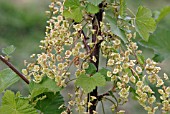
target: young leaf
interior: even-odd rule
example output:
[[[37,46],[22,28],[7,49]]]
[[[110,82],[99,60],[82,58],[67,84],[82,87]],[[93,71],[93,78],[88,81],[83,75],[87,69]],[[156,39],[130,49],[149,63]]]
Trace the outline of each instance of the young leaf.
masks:
[[[82,21],[83,16],[82,13],[82,6],[81,8],[79,0],[66,0],[64,4],[64,5],[66,8],[63,13],[63,17],[64,15],[66,18],[70,18],[74,20],[76,22],[78,22]]]
[[[96,86],[104,86],[106,84],[106,80],[105,80],[104,76],[97,72],[98,73],[96,73],[90,78],[94,78],[93,79],[96,84]]]
[[[83,18],[82,11],[81,12],[82,8],[80,7],[76,7],[78,8],[73,8],[69,10],[70,9],[65,9],[63,13],[63,16],[67,17],[65,18],[70,18],[74,20],[76,22],[81,22]]]
[[[105,78],[104,77],[104,76],[99,73],[95,73],[93,76],[89,77],[87,75],[83,74],[80,75],[76,81],[76,85],[81,87],[86,93],[88,93],[92,91],[97,87],[95,86],[104,86],[106,82]]]
[[[132,75],[131,69],[128,68],[123,70],[125,70],[125,74],[126,73],[130,75]]]
[[[63,103],[64,105],[64,101],[63,98],[58,91],[56,94],[55,94],[51,92],[49,93],[44,93],[46,96],[46,98],[42,100],[39,100],[36,105],[35,108],[36,108],[42,112],[44,113],[42,114],[61,114],[62,110],[63,111],[62,107],[60,110],[59,108]]]
[[[86,0],[88,1],[92,4],[96,6],[97,6],[104,0]]]
[[[94,5],[90,3],[88,3],[86,9],[87,12],[90,13],[94,14],[98,12],[99,12],[99,7]]]
[[[33,98],[45,92],[54,92],[55,93],[61,90],[61,88],[57,86],[55,81],[49,78],[45,77],[44,77],[42,81],[43,82],[37,83],[31,82],[29,85],[30,92],[31,94],[32,99]]]
[[[19,78],[11,69],[7,68],[8,69],[5,69],[1,71],[0,72],[0,93],[10,86],[15,83],[19,80]]]
[[[15,50],[16,48],[12,45],[7,47],[2,49],[2,53],[8,55],[12,54]]]
[[[107,76],[107,73],[109,70],[105,68],[103,68],[98,71],[98,72],[105,77],[106,81],[111,81],[111,78]]]
[[[118,27],[116,23],[116,19],[115,19],[108,15],[106,15],[106,19],[109,23],[111,28],[112,33],[116,35],[122,39],[126,44],[127,42],[127,40],[124,32]]]
[[[96,86],[93,79],[84,74],[81,74],[76,81],[76,85],[81,87],[81,89],[82,87],[84,91],[88,93],[94,90]]]
[[[16,95],[12,92],[8,90],[7,90],[2,98],[2,106],[0,108],[0,114],[38,114],[36,110],[33,106],[29,104],[29,100],[22,98],[18,97],[20,96],[14,96]]]
[[[166,6],[168,7],[165,7],[161,10],[159,15],[157,19],[156,20],[157,23],[159,23],[163,18],[169,14],[170,14],[170,6]]]
[[[65,18],[72,18],[73,16],[72,17],[72,12],[68,10],[65,9],[63,12],[63,16],[65,16]]]
[[[86,69],[85,70],[87,74],[94,74],[96,71],[97,70],[94,64],[90,63],[89,62],[89,67]]]
[[[126,15],[126,0],[120,0],[120,16],[124,18]]]
[[[143,65],[145,62],[144,56],[140,54],[137,54],[137,58],[139,63]]]
[[[148,48],[150,48],[154,50],[156,54],[157,53],[158,53],[165,58],[169,57],[170,55],[170,47],[169,43],[170,45],[170,40],[169,35],[170,37],[170,32],[169,30],[161,29],[163,28],[158,28],[155,32],[155,34],[151,35],[149,40],[147,41],[149,42],[144,41],[140,41],[140,44],[145,47]]]
[[[150,9],[140,6],[138,9],[138,11],[136,15],[135,26],[136,31],[137,31],[142,38],[143,40],[148,41],[150,33],[153,33],[155,31],[156,27],[156,23],[154,19],[152,18],[152,14]]]
[[[70,8],[68,7],[72,8],[76,8],[80,6],[80,4],[79,0],[65,0],[64,5],[66,8]]]
[[[83,8],[79,7],[78,8],[71,10],[74,11],[70,14],[73,14],[73,18],[75,22],[81,22],[83,18],[82,9]]]

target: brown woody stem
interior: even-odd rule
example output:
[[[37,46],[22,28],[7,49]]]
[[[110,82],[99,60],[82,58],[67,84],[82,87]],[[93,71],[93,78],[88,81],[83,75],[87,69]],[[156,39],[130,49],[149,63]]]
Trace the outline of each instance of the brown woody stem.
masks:
[[[3,62],[11,69],[23,80],[28,84],[29,84],[29,80],[25,78],[25,76],[16,69],[12,64],[1,55],[0,56],[0,60]]]
[[[92,41],[94,44],[97,40],[97,36],[100,35],[101,35],[100,21],[101,23],[103,16],[103,11],[102,6],[103,8],[103,3],[102,3],[100,4],[99,5],[100,11],[96,14],[95,15],[95,16],[92,21],[92,25],[94,30],[96,31],[94,32],[96,33],[92,34]],[[93,56],[95,57],[97,61],[96,62],[92,61],[90,62],[92,63],[96,66],[97,70],[96,72],[98,71],[99,63],[99,57],[100,47],[100,43],[97,43],[93,52],[91,55],[91,59]],[[92,104],[89,108],[89,114],[93,114],[94,111],[96,111],[96,107],[98,103],[98,100],[97,99],[93,99],[95,100],[91,101]],[[91,92],[89,97],[92,96],[96,96],[94,97],[98,98],[97,86],[96,89],[95,89]]]

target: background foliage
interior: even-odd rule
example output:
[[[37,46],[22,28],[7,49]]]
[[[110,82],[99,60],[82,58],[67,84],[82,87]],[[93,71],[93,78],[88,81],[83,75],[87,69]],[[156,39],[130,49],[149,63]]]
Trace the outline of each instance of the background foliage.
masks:
[[[38,1],[28,0],[24,1],[20,0],[11,0],[5,1],[7,0],[1,0],[0,3],[0,32],[0,49],[1,49],[10,45],[14,45],[16,48],[15,53],[12,54],[13,57],[11,59],[12,63],[19,69],[23,68],[24,66],[24,60],[29,60],[29,56],[33,53],[34,53],[38,52],[39,48],[38,49],[39,42],[44,36],[45,27],[47,18],[46,17],[45,13],[44,13],[47,8],[48,10],[48,4],[49,2],[45,0]],[[11,87],[10,88],[15,91],[16,91],[20,90],[22,94],[29,94],[25,91],[29,90],[24,85],[22,81],[19,81],[21,82],[15,84]],[[0,70],[6,68],[6,67],[0,60]],[[0,54],[2,54],[1,51]],[[0,97],[2,96],[1,94]]]

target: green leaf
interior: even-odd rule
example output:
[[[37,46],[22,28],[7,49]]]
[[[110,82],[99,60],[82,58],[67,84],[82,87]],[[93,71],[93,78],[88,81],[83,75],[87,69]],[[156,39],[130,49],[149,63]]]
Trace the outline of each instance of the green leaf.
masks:
[[[157,19],[156,20],[157,23],[159,23],[163,18],[169,14],[170,14],[170,6],[167,6],[165,7],[161,10],[159,15]]]
[[[140,54],[137,54],[137,58],[139,63],[143,65],[145,62],[144,56]]]
[[[152,59],[156,62],[161,62],[165,59],[164,56],[163,56],[160,54],[155,54],[153,58]]]
[[[169,57],[170,55],[170,40],[169,35],[170,37],[170,31],[168,30],[163,29],[161,28],[157,28],[157,29],[153,35],[151,35],[149,40],[147,41],[149,42],[143,41],[138,42],[143,46],[147,48],[150,48],[154,50],[154,52],[159,54],[165,58]]]
[[[99,7],[94,5],[90,3],[88,3],[86,9],[87,12],[90,13],[94,14],[98,12],[99,12]]]
[[[83,8],[79,7],[78,8],[71,10],[74,12],[71,13],[73,16],[74,21],[77,22],[81,22],[83,18],[82,9]]]
[[[107,76],[107,73],[109,70],[105,68],[103,68],[98,71],[98,72],[105,77],[106,81],[111,81],[111,78]]]
[[[120,0],[120,16],[124,18],[126,15],[126,0]]]
[[[82,12],[82,6],[81,8],[79,0],[66,0],[64,4],[64,5],[66,8],[65,10],[64,8],[63,16],[67,17],[65,18],[70,18],[74,20],[76,22],[81,22],[83,17]]]
[[[56,94],[55,94],[51,92],[49,93],[44,93],[46,96],[46,98],[42,100],[39,100],[37,103],[35,108],[39,109],[42,113],[43,111],[43,114],[61,114],[62,110],[63,111],[62,107],[60,110],[59,108],[63,103],[64,105],[64,101],[63,98],[58,91]]]
[[[2,49],[2,53],[8,55],[12,54],[15,50],[16,48],[12,45],[8,47]]]
[[[96,73],[96,71],[97,69],[93,63],[89,63],[89,66],[86,70],[85,68],[86,73],[91,75],[92,74]]]
[[[136,31],[137,31],[142,38],[143,40],[148,41],[150,34],[151,33],[153,33],[155,31],[156,27],[156,23],[154,19],[152,18],[152,14],[150,9],[140,6],[138,9],[138,11],[136,15],[135,26]]]
[[[15,83],[19,80],[19,78],[11,69],[7,68],[8,69],[5,69],[1,71],[0,72],[0,93],[10,86]]]
[[[72,20],[73,17],[71,11],[65,9],[63,12],[63,16],[65,16],[65,18],[71,18]]]
[[[64,18],[70,18],[74,20],[76,22],[81,22],[83,18],[82,12],[82,8],[80,7],[76,7],[78,8],[66,9],[64,10],[63,15],[64,16],[66,17]]]
[[[64,6],[67,8],[70,8],[68,7],[72,8],[76,8],[80,6],[80,4],[79,0],[67,0],[64,2]]]
[[[111,17],[112,16],[106,15],[106,19],[109,23],[111,28],[112,33],[116,35],[122,39],[125,43],[127,43],[127,39],[124,32],[122,31],[124,30],[122,30],[118,27],[116,23],[116,19]]]
[[[0,114],[38,114],[36,110],[33,106],[29,104],[29,100],[28,99],[20,98],[19,96],[15,96],[15,94],[11,91],[7,90],[2,98],[2,106],[0,108]]]
[[[96,86],[95,82],[93,82],[94,80],[86,75],[85,74],[81,74],[76,81],[76,85],[81,87],[81,89],[82,87],[84,91],[88,93],[94,90]]]
[[[42,81],[43,82],[38,83],[32,82],[29,84],[30,94],[31,92],[31,97],[33,98],[45,92],[54,92],[55,93],[61,90],[61,88],[57,86],[55,81],[47,77],[44,77]]]
[[[130,75],[132,75],[131,69],[127,68],[128,69],[124,69],[124,72]]]
[[[97,6],[104,0],[87,0],[87,1],[96,6]]]
[[[97,72],[98,73],[96,73],[90,78],[94,78],[93,79],[96,84],[96,86],[104,86],[106,84],[106,80],[105,80],[104,76]]]
[[[81,87],[86,93],[88,93],[92,91],[97,87],[95,86],[104,86],[106,82],[105,78],[104,77],[104,76],[99,73],[95,73],[93,76],[89,77],[85,74],[81,74],[76,81],[76,85]]]

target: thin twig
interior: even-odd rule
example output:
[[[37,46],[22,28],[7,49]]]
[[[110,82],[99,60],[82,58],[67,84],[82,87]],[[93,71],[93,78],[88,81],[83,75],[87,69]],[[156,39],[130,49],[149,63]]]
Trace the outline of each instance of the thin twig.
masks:
[[[87,36],[86,38],[85,34],[83,30],[81,31],[84,37],[83,40],[84,45],[87,52],[87,53],[92,49],[90,47],[87,43]]]
[[[29,84],[29,80],[25,78],[25,76],[21,73],[9,62],[1,55],[0,56],[0,60],[3,62],[10,68],[23,80],[28,84]]]
[[[76,80],[78,78],[72,78],[74,79],[70,79],[70,80],[66,82],[66,85],[72,81]]]
[[[102,107],[103,113],[103,114],[107,114],[105,112],[103,101],[101,100]]]
[[[106,97],[104,98],[114,104],[115,107],[117,107],[115,103],[115,102],[110,99]]]
[[[118,103],[119,104],[117,99],[115,95],[110,91],[109,90],[109,94],[113,97],[111,98],[114,98],[117,104],[117,106],[115,105],[116,107],[118,107]]]
[[[133,76],[135,76],[136,75],[140,81],[140,77],[136,71],[131,67],[129,67]]]
[[[87,105],[86,112],[90,111],[89,110],[88,105],[89,100],[90,102],[90,93],[88,93],[87,96]]]
[[[98,95],[97,100],[100,101],[101,101],[104,96],[109,96],[110,94],[108,92],[101,95]]]

